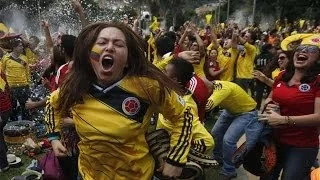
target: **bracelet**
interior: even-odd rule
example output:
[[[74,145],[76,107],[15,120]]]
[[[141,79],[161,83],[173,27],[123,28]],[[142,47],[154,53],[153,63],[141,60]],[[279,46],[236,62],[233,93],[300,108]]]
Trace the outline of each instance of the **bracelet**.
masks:
[[[285,118],[287,125],[295,125],[296,124],[292,119],[290,116],[286,116]]]

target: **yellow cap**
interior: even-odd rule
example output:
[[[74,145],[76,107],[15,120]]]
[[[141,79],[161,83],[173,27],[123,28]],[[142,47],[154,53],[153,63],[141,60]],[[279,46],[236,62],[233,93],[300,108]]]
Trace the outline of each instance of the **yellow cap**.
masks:
[[[292,43],[297,41],[302,40],[300,44],[303,45],[314,45],[319,47],[320,49],[320,34],[297,34],[290,36],[284,39],[281,43],[281,48],[286,51],[287,49],[288,51],[288,46]]]

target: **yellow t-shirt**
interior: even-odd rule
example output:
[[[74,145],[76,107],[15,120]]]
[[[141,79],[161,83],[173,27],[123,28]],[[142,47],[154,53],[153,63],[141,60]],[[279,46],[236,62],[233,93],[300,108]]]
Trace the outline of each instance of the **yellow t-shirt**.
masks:
[[[192,128],[192,147],[196,150],[201,153],[206,153],[214,148],[214,141],[211,135],[201,123],[199,119],[198,112],[197,104],[195,102],[192,97],[192,94],[189,94],[182,97],[185,101],[188,108],[189,106],[193,115]],[[157,124],[157,129],[165,129],[170,134],[171,131],[175,128],[172,123],[168,120],[164,118],[162,114],[159,114]]]
[[[224,50],[221,46],[219,46],[218,51],[218,60],[219,66],[220,68],[224,68],[225,70],[220,76],[220,80],[225,81],[233,81],[234,69],[235,60],[237,55],[237,49],[229,48],[228,50]]]
[[[5,73],[9,87],[18,87],[30,85],[28,84],[31,83],[31,78],[29,66],[27,57],[21,54],[17,60],[13,59],[10,54],[7,54],[3,56],[1,66],[3,72]]]
[[[26,56],[29,64],[35,64],[37,62],[38,58],[38,57],[30,48],[26,48],[25,51]]]
[[[219,106],[224,109],[225,109],[232,114],[236,115],[239,114],[250,111],[255,109],[257,104],[253,98],[244,91],[241,87],[236,84],[232,82],[224,81],[215,81],[214,85],[214,89],[212,94],[209,98],[206,106],[206,110],[212,110],[214,107]]]
[[[205,78],[206,77],[204,72],[205,56],[203,57],[201,57],[200,62],[199,64],[193,64],[194,70],[194,71],[198,77],[203,78]]]
[[[171,132],[171,137],[170,148],[166,161],[182,165],[186,163],[191,141],[192,120],[190,111],[184,104],[182,98],[175,93],[166,91],[164,103],[160,103],[160,90],[158,82],[149,78],[125,77],[123,79],[111,86],[105,89],[97,85],[93,85],[91,90],[83,98],[83,102],[72,107],[72,113],[76,129],[80,139],[78,146],[80,151],[79,160],[79,170],[84,180],[95,180],[110,179],[125,180],[129,179],[134,180],[151,179],[154,169],[154,160],[149,151],[145,136],[150,124],[150,119],[153,113],[157,112],[161,113],[172,122],[175,128]],[[60,118],[59,113],[56,109],[59,95],[59,89],[51,94],[46,110],[46,122],[49,139],[59,133],[60,129]]]
[[[254,60],[256,55],[256,51],[257,51],[255,46],[250,44],[248,42],[244,44],[244,51],[240,52],[237,62],[237,73],[236,77],[238,78],[251,79],[253,78]]]

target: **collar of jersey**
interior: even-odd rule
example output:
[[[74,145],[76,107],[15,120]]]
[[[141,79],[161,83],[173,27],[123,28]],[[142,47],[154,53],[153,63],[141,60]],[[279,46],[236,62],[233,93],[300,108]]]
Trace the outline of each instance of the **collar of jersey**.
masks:
[[[104,93],[108,92],[109,91],[116,86],[119,85],[122,80],[122,79],[118,81],[108,87],[105,88],[95,83],[93,85],[94,88]]]

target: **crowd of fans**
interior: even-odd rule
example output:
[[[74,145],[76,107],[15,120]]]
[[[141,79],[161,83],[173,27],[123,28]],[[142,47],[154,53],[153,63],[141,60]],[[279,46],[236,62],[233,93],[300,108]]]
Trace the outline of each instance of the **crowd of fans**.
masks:
[[[171,178],[183,174],[183,168],[188,161],[188,155],[190,148],[200,153],[212,155],[215,168],[221,168],[220,174],[223,179],[231,179],[237,177],[236,169],[246,156],[258,142],[266,140],[264,134],[268,134],[276,145],[277,160],[272,170],[260,179],[277,179],[281,175],[284,180],[303,179],[309,176],[311,167],[315,164],[319,146],[318,131],[320,115],[320,76],[320,28],[313,21],[300,19],[292,23],[285,19],[277,21],[265,31],[256,26],[240,27],[235,23],[229,22],[218,24],[212,23],[200,28],[195,23],[187,22],[180,28],[161,29],[156,18],[151,22],[149,34],[142,34],[138,18],[132,25],[122,22],[102,22],[89,24],[79,1],[73,1],[73,6],[81,20],[83,29],[78,36],[63,34],[53,39],[50,33],[50,20],[41,22],[46,41],[40,42],[39,37],[12,33],[2,23],[0,27],[0,68],[0,172],[7,171],[9,167],[6,156],[7,148],[3,135],[3,128],[9,121],[34,120],[32,112],[45,107],[43,121],[38,122],[46,125],[46,136],[51,143],[54,152],[59,161],[66,179],[149,179],[153,177],[154,170],[162,172],[163,178]],[[165,129],[170,135],[170,145],[164,160],[155,161],[145,139],[152,119],[156,119],[156,129]],[[246,138],[245,152],[235,162],[232,158],[237,149],[237,143],[244,134]],[[32,99],[31,94],[37,86],[46,87],[45,98]],[[218,117],[210,133],[204,125],[213,120]]]

